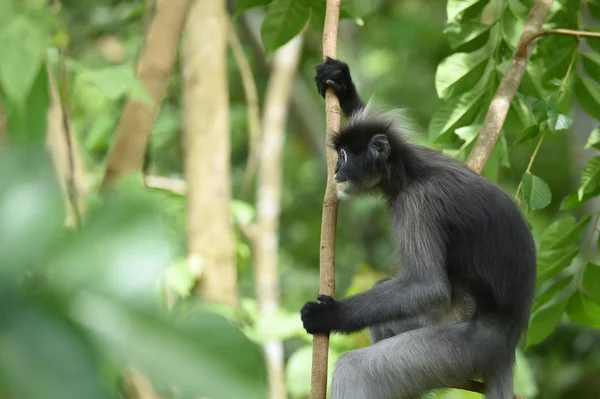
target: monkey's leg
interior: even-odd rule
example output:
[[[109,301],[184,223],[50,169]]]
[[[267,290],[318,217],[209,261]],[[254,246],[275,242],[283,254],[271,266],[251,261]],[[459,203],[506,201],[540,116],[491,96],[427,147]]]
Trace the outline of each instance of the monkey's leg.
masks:
[[[501,334],[477,322],[467,322],[458,324],[428,327],[407,332],[378,342],[372,346],[348,352],[340,357],[335,368],[332,384],[331,399],[402,399],[416,397],[433,389],[457,385],[484,373],[513,352],[513,348],[508,348]],[[493,399],[511,399],[512,392],[506,396],[494,396]]]
[[[426,315],[413,317],[402,320],[371,326],[368,329],[369,336],[372,344],[380,341],[403,333],[409,331],[419,329],[436,324],[432,316]]]
[[[498,399],[513,398],[514,387],[513,386],[513,371],[514,357],[509,357],[505,358],[503,362],[498,362],[493,369],[484,375],[485,391],[485,395],[486,399]],[[509,353],[514,353],[514,351]]]

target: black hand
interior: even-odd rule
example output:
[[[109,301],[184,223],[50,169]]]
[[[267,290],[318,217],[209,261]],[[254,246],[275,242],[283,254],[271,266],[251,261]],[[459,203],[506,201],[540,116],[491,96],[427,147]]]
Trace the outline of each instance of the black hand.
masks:
[[[358,95],[352,80],[349,68],[346,63],[327,57],[325,61],[317,66],[315,80],[320,95],[324,97],[327,88],[332,88],[339,100],[341,108],[346,116],[350,116],[353,113],[363,108],[364,104]]]
[[[324,97],[326,89],[329,87],[333,88],[338,98],[343,99],[347,94],[349,88],[353,88],[353,84],[351,78],[348,65],[343,62],[327,57],[325,61],[316,67],[316,71],[317,71],[315,79],[319,93]]]
[[[316,298],[321,302],[307,302],[301,310],[301,317],[304,327],[308,333],[312,334],[319,333],[328,333],[335,329],[335,321],[337,317],[339,309],[338,302],[330,296],[324,295],[320,295]]]

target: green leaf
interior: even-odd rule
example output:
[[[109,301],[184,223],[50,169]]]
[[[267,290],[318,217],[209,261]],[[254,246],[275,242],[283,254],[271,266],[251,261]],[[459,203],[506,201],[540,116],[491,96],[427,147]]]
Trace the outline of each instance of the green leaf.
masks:
[[[589,10],[591,15],[596,19],[600,20],[600,2],[599,2],[595,0],[591,0],[587,1],[587,6]]]
[[[446,58],[438,65],[435,77],[435,83],[438,97],[445,99],[457,94],[461,94],[473,88],[473,86],[479,82],[484,73],[486,65],[490,59],[490,52],[481,50],[471,53],[455,53]]]
[[[548,111],[548,117],[545,122],[548,127],[552,133],[563,130],[568,130],[571,126],[573,122],[572,118],[554,111]]]
[[[445,102],[437,108],[432,117],[429,125],[428,134],[431,142],[443,143],[454,130],[462,125],[466,125],[472,122],[475,117],[480,110],[480,102],[485,92],[484,90],[475,90],[466,93],[458,97],[453,98]]]
[[[12,299],[10,309],[4,308],[0,313],[3,322],[0,344],[3,348],[0,352],[0,375],[8,380],[17,397],[56,399],[75,398],[108,399],[112,398],[100,378],[101,374],[94,353],[95,349],[82,333],[74,328],[62,314],[45,309],[35,303],[24,301],[16,295]],[[39,302],[43,298],[48,302],[48,298],[38,297]],[[30,380],[35,375],[35,384]]]
[[[538,393],[536,378],[533,368],[528,359],[522,352],[521,350],[517,349],[516,352],[514,380],[514,392],[522,397],[531,398],[536,397]]]
[[[596,329],[600,328],[600,304],[591,300],[582,293],[577,293],[571,297],[567,307],[567,314],[570,319],[584,326]]]
[[[527,128],[520,133],[519,134],[514,144],[514,146],[516,146],[520,144],[530,140],[536,137],[540,134],[540,130],[538,125],[534,125]]]
[[[46,136],[47,115],[50,102],[48,87],[48,77],[46,67],[42,66],[39,70],[33,85],[28,94],[27,92],[23,104],[17,104],[6,98],[2,100],[8,123],[8,133],[11,144],[16,145],[44,141]]]
[[[304,1],[290,0],[274,0],[268,7],[264,20],[261,27],[261,34],[263,42],[267,55],[271,54],[279,47],[285,44],[301,31],[308,19],[310,14],[310,8],[308,2]]]
[[[597,81],[600,81],[600,55],[596,53],[592,52],[580,52],[581,59],[584,69],[590,77]]]
[[[86,222],[78,234],[72,233],[65,236],[62,244],[48,261],[52,271],[62,276],[54,283],[65,292],[72,292],[82,288],[91,291],[136,300],[144,300],[154,295],[154,283],[166,269],[173,255],[173,250],[164,225],[160,221],[159,204],[141,188],[124,187],[119,193],[105,198],[99,206],[89,210],[86,215]],[[82,265],[81,256],[86,256],[87,261]],[[114,277],[123,274],[122,278]]]
[[[510,12],[506,12],[502,14],[502,29],[501,33],[505,43],[512,49],[515,49],[517,45],[525,24],[525,21],[516,17]]]
[[[589,137],[584,147],[584,149],[593,148],[600,150],[600,127],[597,127],[591,132]]]
[[[588,296],[592,299],[600,304],[600,266],[590,262],[586,266],[583,272],[582,277],[582,284],[585,291]]]
[[[81,296],[74,304],[72,313],[75,321],[96,337],[106,351],[138,366],[143,373],[153,380],[177,386],[185,397],[236,398],[261,399],[266,397],[266,381],[261,350],[223,317],[210,312],[197,310],[182,319],[167,318],[123,302],[117,302],[101,296],[87,294]]]
[[[537,344],[541,342],[553,332],[559,324],[561,320],[566,307],[568,298],[565,299],[557,302],[556,301],[538,309],[532,314],[526,336],[526,346],[529,347]]]
[[[600,156],[596,156],[589,161],[584,168],[581,175],[580,186],[577,191],[578,195],[578,199],[581,201],[583,198],[584,194],[589,193],[597,189],[600,176]]]
[[[598,43],[598,38],[592,37],[587,37],[585,39],[590,48],[596,52],[600,52],[600,43]],[[600,26],[588,26],[590,27],[586,27],[582,30],[586,31],[595,32],[600,32]],[[600,7],[598,9],[600,12]],[[588,5],[590,4],[588,1]]]
[[[597,83],[588,78],[578,75],[578,79],[576,85],[576,94],[580,104],[583,109],[597,120],[600,120],[600,88]]]
[[[560,210],[567,210],[575,208],[581,205],[590,199],[600,195],[600,184],[593,191],[587,192],[583,195],[583,198],[579,199],[579,196],[577,190],[574,191],[570,194],[564,198],[561,204]]]
[[[291,355],[286,366],[286,383],[288,390],[292,393],[294,398],[301,398],[308,397],[310,393],[312,358],[312,346],[308,345],[300,348]],[[339,356],[330,347],[328,358],[327,379],[330,384],[336,362]]]
[[[550,250],[561,248],[576,244],[580,239],[590,220],[592,219],[590,215],[583,217],[578,223],[574,217],[570,216],[563,217],[556,220],[549,226],[546,229],[542,235],[541,239],[540,248],[541,251]]]
[[[458,19],[459,15],[470,7],[480,2],[482,0],[448,0],[447,5],[447,19],[448,23],[452,22]]]
[[[42,141],[35,149],[29,148],[25,150],[20,147],[0,147],[0,221],[0,280],[7,280],[5,274],[16,272],[25,265],[29,267],[45,258],[45,252],[54,245],[55,238],[60,235],[64,219],[64,206],[62,194],[50,158],[44,150]]]
[[[559,280],[543,291],[541,294],[537,295],[534,301],[533,308],[534,311],[547,303],[553,299],[557,294],[562,296],[563,293],[567,287],[569,287],[573,279],[572,276],[568,276]]]
[[[137,78],[131,68],[122,66],[114,66],[105,68],[91,70],[87,70],[78,74],[76,84],[91,84],[97,88],[110,99],[114,101],[130,95],[133,98],[142,102],[147,105],[152,105],[153,101],[143,87],[141,83]]]
[[[522,189],[523,197],[530,209],[535,210],[543,209],[551,203],[552,195],[549,187],[542,179],[530,173],[523,174],[522,183]]]
[[[553,250],[541,251],[538,253],[537,266],[537,279],[536,283],[538,287],[543,283],[556,276],[571,264],[571,263],[580,251],[579,247],[571,246],[573,247],[569,247]]]
[[[482,47],[486,42],[489,36],[489,32],[493,25],[487,25],[474,21],[474,22],[468,21],[470,22],[458,23],[449,23],[444,29],[443,33],[447,36],[452,49],[455,50],[462,46],[477,41],[476,49]],[[471,49],[475,51],[475,48]]]
[[[0,27],[0,48],[2,48],[2,62],[0,62],[0,86],[9,100],[18,108],[24,107],[28,95],[40,71],[45,51],[50,37],[48,27],[36,19],[26,14],[14,16],[7,26]]]
[[[252,8],[262,6],[269,4],[272,0],[237,0],[236,3],[236,10],[234,16],[236,17],[246,10]]]

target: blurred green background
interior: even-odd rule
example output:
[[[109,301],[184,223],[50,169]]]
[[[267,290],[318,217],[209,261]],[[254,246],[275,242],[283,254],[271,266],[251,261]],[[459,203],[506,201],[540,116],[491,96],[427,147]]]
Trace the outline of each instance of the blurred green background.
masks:
[[[227,59],[231,132],[232,226],[235,230],[240,307],[237,311],[204,303],[192,294],[193,279],[186,267],[186,198],[169,192],[144,188],[134,178],[121,181],[115,193],[101,196],[97,190],[127,95],[138,89],[134,68],[144,40],[149,2],[140,0],[63,0],[58,12],[54,2],[0,0],[0,52],[6,49],[6,58],[0,55],[0,82],[26,70],[15,63],[37,48],[27,37],[16,47],[14,24],[49,25],[41,48],[53,71],[60,67],[59,47],[68,39],[68,85],[61,81],[59,90],[67,90],[74,129],[92,191],[85,200],[89,209],[82,227],[75,231],[63,226],[64,202],[49,159],[35,139],[13,140],[0,154],[0,398],[127,398],[123,373],[133,366],[144,371],[162,398],[266,398],[266,377],[259,343],[270,337],[283,340],[288,397],[307,398],[310,387],[311,337],[303,331],[297,311],[318,293],[321,210],[326,178],[324,151],[324,102],[313,87],[314,68],[321,60],[321,31],[310,25],[306,30],[286,128],[278,255],[281,298],[278,316],[259,323],[251,248],[235,221],[254,218],[253,193],[243,195],[241,188],[248,157],[247,104],[237,65],[231,52]],[[415,141],[441,149],[458,149],[457,143],[433,143],[427,133],[433,115],[444,102],[436,90],[436,69],[454,50],[445,32],[448,4],[460,1],[372,0],[356,3],[358,19],[341,20],[337,56],[349,64],[358,90],[366,100],[372,95],[388,108],[405,107],[416,125]],[[565,315],[548,301],[561,289],[579,287],[555,274],[556,290],[538,292],[551,305],[538,315],[541,342],[519,351],[515,380],[515,392],[532,399],[600,398],[600,305],[582,297],[582,318]],[[561,209],[563,198],[580,186],[580,174],[594,148],[582,148],[597,123],[580,99],[561,111],[574,121],[570,129],[559,129],[544,140],[531,171],[548,184],[553,200],[543,210],[527,212],[537,241],[554,221],[556,231],[586,216],[598,214],[598,200],[594,197],[577,209]],[[365,290],[390,270],[392,249],[385,209],[376,198],[340,204],[336,244],[336,295],[342,296]],[[182,70],[179,59],[169,80],[169,88],[153,128],[143,172],[182,180]],[[543,70],[529,84],[539,78],[548,93],[557,88],[550,81],[564,78],[576,42],[570,37],[540,45],[531,62]],[[269,75],[268,60],[258,49],[255,17],[265,10],[261,7],[245,12],[234,20],[253,70],[262,104]],[[513,196],[538,140],[529,140],[492,160],[488,172]],[[578,28],[594,15],[596,2],[554,1],[554,26]],[[2,100],[12,131],[35,131],[37,98],[34,91],[21,113],[12,110],[5,85]],[[566,262],[576,271],[597,259],[596,228],[590,223],[583,238],[576,237],[578,251]],[[364,333],[331,337],[330,362],[345,351],[370,344]],[[482,395],[454,390],[432,393],[437,398],[476,398]],[[164,282],[182,299],[172,311],[167,310]],[[521,10],[521,25],[532,1],[494,2]],[[508,122],[506,134],[511,145],[523,133]],[[597,277],[589,272],[587,287],[600,291]],[[556,75],[546,60],[564,58]],[[18,114],[29,122],[27,129],[15,129]],[[575,79],[565,92],[572,103]],[[481,121],[489,102],[477,109]],[[573,70],[595,77],[578,65]],[[527,94],[527,76],[522,90]],[[582,49],[593,45],[582,41]]]

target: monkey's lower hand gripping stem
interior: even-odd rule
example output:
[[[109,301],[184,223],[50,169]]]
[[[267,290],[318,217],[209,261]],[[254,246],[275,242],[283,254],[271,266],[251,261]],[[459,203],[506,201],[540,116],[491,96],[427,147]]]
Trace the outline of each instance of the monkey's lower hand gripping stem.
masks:
[[[384,197],[388,205],[390,223],[401,269],[396,276],[379,281],[368,291],[339,300],[323,295],[318,296],[319,302],[309,302],[301,309],[301,318],[308,333],[353,332],[368,328],[372,346],[347,352],[339,358],[333,375],[331,399],[388,399],[415,398],[432,389],[459,385],[475,377],[483,377],[487,399],[509,399],[513,397],[513,367],[515,350],[520,336],[527,326],[534,292],[536,261],[535,245],[527,223],[517,205],[494,183],[478,175],[459,162],[441,153],[410,143],[404,135],[409,129],[405,121],[375,112],[359,98],[346,63],[329,58],[317,67],[316,82],[321,96],[328,87],[335,91],[348,122],[333,138],[332,144],[338,156],[334,177],[339,198],[363,194],[378,194]]]

